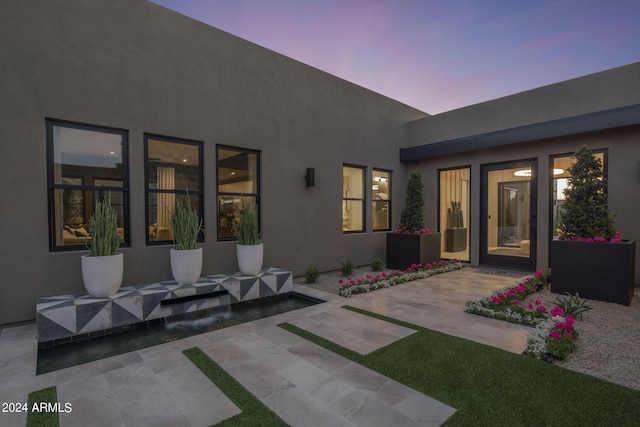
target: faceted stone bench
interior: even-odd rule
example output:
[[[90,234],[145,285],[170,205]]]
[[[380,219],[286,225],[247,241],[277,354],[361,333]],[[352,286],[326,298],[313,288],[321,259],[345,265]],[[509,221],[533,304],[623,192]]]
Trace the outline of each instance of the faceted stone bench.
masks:
[[[95,298],[85,293],[39,298],[36,304],[36,317],[39,347],[47,347],[71,341],[75,339],[85,339],[109,334],[154,321],[160,321],[169,317],[257,299],[293,292],[293,278],[291,272],[275,268],[265,268],[256,276],[245,276],[239,273],[209,275],[201,278],[194,285],[179,285],[174,281],[166,281],[140,286],[123,286],[113,297],[103,298]]]

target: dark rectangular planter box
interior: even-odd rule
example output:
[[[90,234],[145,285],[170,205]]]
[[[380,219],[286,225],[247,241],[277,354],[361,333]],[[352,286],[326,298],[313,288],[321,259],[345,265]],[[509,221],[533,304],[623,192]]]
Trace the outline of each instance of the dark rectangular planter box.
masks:
[[[387,233],[386,252],[386,263],[388,268],[404,270],[414,264],[424,264],[441,260],[441,250],[440,233],[422,234]]]
[[[579,297],[590,299],[626,305],[630,305],[634,292],[635,264],[635,241],[625,241],[618,243],[581,242],[562,240],[552,240],[551,245],[550,261],[551,271],[551,291],[558,294],[568,293],[573,294],[579,293]]]
[[[467,228],[455,228],[453,229],[445,229],[445,248],[447,252],[457,252],[466,250],[467,236]]]

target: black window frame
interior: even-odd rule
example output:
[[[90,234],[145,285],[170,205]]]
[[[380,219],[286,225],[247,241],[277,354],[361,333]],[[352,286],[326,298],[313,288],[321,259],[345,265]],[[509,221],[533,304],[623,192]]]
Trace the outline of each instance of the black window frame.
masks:
[[[372,218],[372,231],[377,232],[390,231],[392,228],[392,191],[393,175],[393,171],[386,169],[373,167],[371,174],[372,183],[370,187],[372,194],[371,198]],[[374,186],[373,176],[376,172],[380,172],[388,174],[389,178],[388,189],[388,198],[384,200],[373,199],[373,184]],[[388,227],[386,228],[378,229],[374,227],[374,223],[373,216],[375,213],[374,205],[381,202],[388,203],[388,210],[387,215]]]
[[[262,178],[261,157],[262,152],[259,150],[241,147],[220,144],[216,144],[216,154],[215,152],[216,164],[215,172],[216,180],[216,237],[218,242],[233,241],[237,241],[237,237],[220,236],[220,208],[219,204],[220,198],[225,196],[232,197],[251,197],[255,198],[255,206],[257,211],[259,231],[261,234],[262,226],[261,187]],[[219,153],[220,150],[234,151],[240,153],[252,154],[256,156],[256,193],[228,192],[220,192],[219,173],[220,162]]]
[[[46,151],[47,171],[47,199],[49,238],[49,252],[61,252],[83,250],[87,249],[86,244],[64,245],[56,245],[55,190],[95,191],[94,192],[106,191],[122,193],[123,207],[123,240],[119,247],[130,247],[129,180],[129,130],[98,125],[82,123],[50,118],[45,118]],[[119,135],[122,139],[122,187],[108,186],[99,186],[83,182],[82,185],[55,183],[54,127],[61,127],[86,131]],[[112,180],[114,178],[108,177],[104,179]],[[87,222],[90,218],[85,218]]]
[[[344,201],[361,201],[362,207],[362,230],[349,230],[345,231],[342,227],[342,234],[349,234],[366,233],[366,223],[367,201],[367,173],[368,168],[365,166],[347,163],[343,163],[341,171],[343,179],[342,178],[343,185],[341,191],[341,206],[345,207],[344,206]],[[362,173],[362,182],[363,188],[362,195],[362,199],[358,198],[354,198],[344,197],[344,168],[361,169]]]
[[[203,227],[207,228],[204,219],[204,206],[205,200],[204,177],[204,142],[182,138],[165,136],[149,133],[144,133],[144,159],[145,181],[145,240],[147,246],[153,246],[173,244],[173,240],[150,240],[149,205],[149,196],[151,193],[158,194],[172,194],[176,195],[176,201],[178,195],[183,196],[188,195],[190,199],[195,196],[198,200],[198,216],[203,219]],[[188,145],[198,147],[199,177],[198,183],[199,187],[198,191],[193,191],[189,189],[153,189],[149,187],[150,176],[149,157],[149,140],[155,140],[170,143]],[[201,243],[205,241],[204,233],[198,233],[197,242]]]

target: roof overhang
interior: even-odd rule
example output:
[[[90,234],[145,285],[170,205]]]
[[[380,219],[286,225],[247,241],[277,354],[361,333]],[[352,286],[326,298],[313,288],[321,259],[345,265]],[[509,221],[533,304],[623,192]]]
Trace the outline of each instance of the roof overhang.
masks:
[[[446,155],[519,143],[523,142],[570,135],[625,126],[640,124],[640,104],[628,106],[576,116],[538,123],[455,139],[442,141],[400,149],[400,162],[406,162]]]

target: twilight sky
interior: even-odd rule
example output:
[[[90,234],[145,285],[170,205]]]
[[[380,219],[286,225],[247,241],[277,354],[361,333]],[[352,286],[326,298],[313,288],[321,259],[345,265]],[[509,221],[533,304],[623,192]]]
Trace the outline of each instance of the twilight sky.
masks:
[[[434,114],[627,64],[640,61],[640,1],[636,0],[233,0],[151,0],[156,3],[203,22],[429,113]]]

